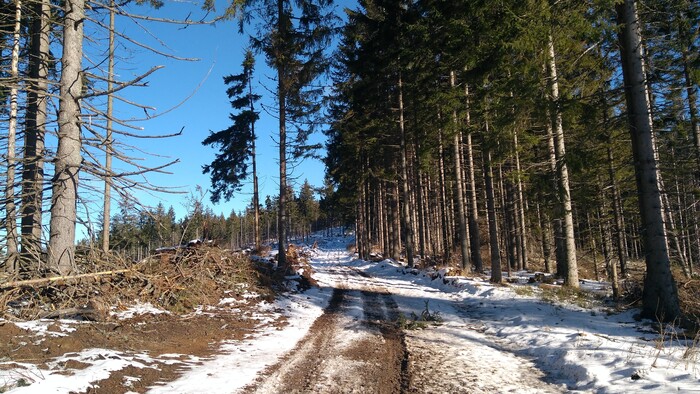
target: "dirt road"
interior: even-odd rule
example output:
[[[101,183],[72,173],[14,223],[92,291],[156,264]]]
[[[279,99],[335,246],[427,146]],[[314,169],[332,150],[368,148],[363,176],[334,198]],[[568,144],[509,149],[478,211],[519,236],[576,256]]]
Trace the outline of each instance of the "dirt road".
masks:
[[[394,323],[398,317],[397,304],[386,290],[368,284],[366,279],[350,269],[339,267],[336,272],[341,277],[345,277],[344,284],[359,284],[356,288],[338,287],[332,290],[333,294],[325,313],[314,322],[308,334],[293,351],[276,364],[265,371],[255,385],[247,388],[246,393],[395,393],[407,391],[407,354],[402,332]]]
[[[363,273],[341,265],[316,266],[335,282],[327,290],[333,292],[331,300],[324,314],[314,322],[309,332],[293,351],[261,374],[259,379],[244,391],[248,393],[491,393],[498,392],[562,393],[562,389],[544,382],[543,375],[531,362],[478,341],[462,336],[462,330],[473,327],[466,324],[462,327],[447,326],[402,331],[397,324],[400,312],[392,292],[400,292],[388,283],[381,282]],[[457,341],[468,346],[451,347],[449,341]]]

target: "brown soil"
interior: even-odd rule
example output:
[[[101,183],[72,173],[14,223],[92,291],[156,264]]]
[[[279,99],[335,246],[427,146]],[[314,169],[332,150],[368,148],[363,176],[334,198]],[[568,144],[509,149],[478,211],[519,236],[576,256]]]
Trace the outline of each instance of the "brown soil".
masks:
[[[251,315],[259,312],[258,300],[272,298],[284,275],[280,272],[265,272],[266,265],[253,262],[245,256],[215,247],[198,247],[172,250],[148,258],[133,266],[127,274],[101,276],[77,281],[69,280],[40,285],[7,287],[0,292],[0,311],[4,311],[6,320],[0,320],[0,362],[30,363],[42,368],[69,372],[86,369],[89,365],[72,359],[55,366],[56,358],[76,355],[86,349],[110,349],[125,357],[145,355],[155,360],[142,361],[143,368],[131,366],[115,372],[107,379],[93,383],[89,393],[107,393],[142,392],[158,383],[171,381],[193,362],[191,357],[206,358],[215,355],[222,341],[240,339],[254,331],[260,321]],[[109,310],[123,310],[137,298],[172,313],[138,315],[128,319],[116,319],[109,314]],[[45,335],[20,328],[10,321],[33,320],[40,316],[71,317],[81,320],[42,321],[49,326]],[[223,297],[236,298],[235,313],[228,307],[212,307]],[[94,270],[104,271],[121,262],[109,255],[110,260],[98,260],[107,265]],[[242,293],[258,293],[261,298],[245,300]],[[193,314],[194,307],[208,305],[203,313]],[[75,331],[63,334],[60,328],[66,326]],[[0,392],[7,388],[2,385],[15,382],[0,382]],[[293,261],[302,260],[303,256],[295,255]],[[15,364],[5,364],[6,368],[19,367]],[[26,376],[27,383],[36,377]],[[272,324],[285,324],[282,319]]]
[[[75,331],[63,337],[45,336],[19,328],[13,323],[6,322],[0,326],[0,360],[12,360],[18,362],[27,362],[44,367],[57,357],[92,348],[102,348],[118,351],[126,355],[145,354],[156,357],[166,354],[176,354],[206,358],[214,355],[223,340],[240,339],[254,330],[259,321],[248,317],[256,307],[254,303],[235,306],[242,311],[234,313],[219,311],[211,314],[186,317],[166,314],[137,316],[116,322],[85,322],[67,323]],[[109,379],[95,382],[88,393],[122,393],[129,391],[144,393],[148,387],[158,383],[170,381],[177,377],[187,365],[180,357],[174,356],[168,360],[181,362],[169,363],[156,361],[144,368],[128,367],[112,373]],[[88,365],[70,359],[59,367],[78,370]],[[57,324],[53,323],[49,330],[59,332]]]

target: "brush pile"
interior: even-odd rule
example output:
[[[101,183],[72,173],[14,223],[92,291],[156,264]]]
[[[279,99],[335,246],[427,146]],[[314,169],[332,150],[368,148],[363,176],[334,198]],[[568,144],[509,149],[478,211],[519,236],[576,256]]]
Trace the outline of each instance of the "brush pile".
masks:
[[[162,250],[134,264],[114,255],[105,256],[92,252],[86,254],[80,259],[78,271],[83,273],[61,277],[51,277],[24,281],[0,283],[0,316],[9,319],[25,319],[67,317],[77,317],[89,320],[103,321],[110,319],[110,311],[118,310],[136,300],[177,313],[185,313],[200,305],[216,304],[228,292],[243,289],[269,297],[273,295],[272,285],[275,281],[257,269],[248,256],[213,246],[199,244],[191,247]]]

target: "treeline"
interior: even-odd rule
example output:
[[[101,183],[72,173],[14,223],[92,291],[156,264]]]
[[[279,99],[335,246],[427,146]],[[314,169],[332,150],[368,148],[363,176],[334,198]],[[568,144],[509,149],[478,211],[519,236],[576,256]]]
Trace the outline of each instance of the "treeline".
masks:
[[[380,1],[360,1],[359,8],[349,11],[335,65],[327,164],[343,206],[356,217],[358,253],[366,259],[373,250],[396,259],[403,255],[410,266],[418,257],[443,263],[455,258],[463,269],[478,272],[491,267],[492,280],[499,283],[502,270],[538,267],[558,274],[568,286],[578,287],[578,258],[595,253],[602,255],[618,297],[617,278],[628,274],[629,259],[645,259],[644,312],[647,316],[671,320],[679,315],[677,291],[670,269],[672,263],[690,277],[700,261],[700,133],[698,106],[700,3],[684,0],[660,1],[565,1]]]
[[[142,208],[127,199],[120,200],[117,213],[111,217],[110,238],[111,250],[131,259],[139,260],[158,248],[181,245],[193,240],[210,241],[221,247],[237,250],[255,247],[255,229],[254,210],[252,204],[240,212],[231,212],[228,216],[217,214],[199,198],[191,196],[187,207],[188,211],[184,217],[178,219],[172,206],[167,209],[161,202],[154,208]],[[306,242],[313,232],[341,225],[340,218],[332,216],[333,195],[322,188],[317,190],[305,181],[297,194],[289,187],[288,192],[289,215],[287,221],[289,240],[294,243]],[[260,208],[260,230],[263,247],[277,242],[279,198],[267,196]],[[101,237],[104,232],[99,229],[91,234],[79,244],[92,250],[98,248],[102,241]]]

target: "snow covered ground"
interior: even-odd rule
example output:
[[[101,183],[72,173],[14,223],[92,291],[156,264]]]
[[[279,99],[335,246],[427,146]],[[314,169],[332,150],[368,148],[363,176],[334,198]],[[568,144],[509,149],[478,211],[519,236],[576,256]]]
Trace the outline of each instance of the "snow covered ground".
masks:
[[[494,286],[484,278],[449,277],[442,273],[410,270],[390,260],[374,263],[357,260],[345,249],[351,238],[340,237],[319,240],[312,262],[320,286],[302,293],[280,297],[262,313],[260,327],[256,334],[242,340],[223,343],[217,356],[205,360],[192,358],[182,378],[150,388],[150,393],[229,393],[237,391],[254,381],[261,371],[273,364],[301,340],[328,303],[335,287],[352,288],[350,281],[366,280],[338,274],[345,266],[364,274],[367,281],[362,285],[385,289],[392,294],[400,313],[406,317],[426,311],[441,318],[442,324],[417,330],[406,330],[405,339],[408,352],[414,356],[416,364],[425,363],[433,369],[414,369],[415,390],[426,392],[602,392],[606,393],[653,392],[700,392],[700,346],[666,325],[663,336],[652,329],[654,322],[634,320],[635,310],[618,313],[543,300],[539,286],[526,284]],[[112,371],[131,366],[137,367],[169,362],[175,355],[126,356],[106,349],[90,349],[78,354],[70,354],[54,361],[59,364],[69,359],[90,365],[84,369],[71,375],[28,364],[0,360],[0,386],[22,374],[31,374],[32,385],[14,388],[10,393],[63,393],[83,391]],[[288,324],[281,329],[265,323],[284,315]],[[131,392],[125,380],[123,392]],[[599,288],[605,284],[588,283]]]

